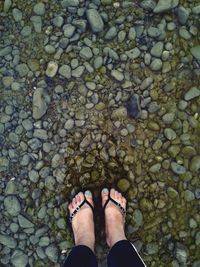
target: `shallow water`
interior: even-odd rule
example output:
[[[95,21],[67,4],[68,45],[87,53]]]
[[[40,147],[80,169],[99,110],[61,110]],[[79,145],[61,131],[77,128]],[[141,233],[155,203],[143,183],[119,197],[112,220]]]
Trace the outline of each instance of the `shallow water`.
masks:
[[[200,267],[200,217],[199,212],[200,190],[200,45],[199,25],[200,7],[199,1],[174,1],[174,6],[164,7],[161,1],[132,1],[92,0],[36,1],[6,0],[0,2],[0,175],[0,260],[1,266],[60,266],[73,245],[73,239],[67,221],[68,215],[67,206],[76,192],[88,189],[92,190],[97,208],[95,212],[96,234],[96,254],[103,267],[108,249],[105,242],[105,234],[101,215],[100,190],[105,186],[119,189],[127,199],[126,235],[135,245],[148,266],[185,266]]]

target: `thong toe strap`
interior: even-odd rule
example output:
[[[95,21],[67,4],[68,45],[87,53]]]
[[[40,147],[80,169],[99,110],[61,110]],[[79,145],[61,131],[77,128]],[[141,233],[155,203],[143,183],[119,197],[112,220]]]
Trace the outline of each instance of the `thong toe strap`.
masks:
[[[90,202],[86,199],[84,199],[82,203],[79,205],[77,207],[72,213],[70,216],[69,221],[70,219],[70,223],[71,223],[73,218],[75,215],[81,208],[85,203],[89,205],[94,213],[94,209]]]

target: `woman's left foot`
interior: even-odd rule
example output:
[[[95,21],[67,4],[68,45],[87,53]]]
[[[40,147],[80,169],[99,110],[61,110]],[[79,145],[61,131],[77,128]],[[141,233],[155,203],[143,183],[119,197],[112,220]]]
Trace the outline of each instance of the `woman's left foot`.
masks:
[[[75,215],[72,220],[72,228],[74,233],[75,245],[83,245],[87,246],[92,249],[93,253],[94,251],[95,240],[94,225],[93,216],[93,212],[90,206],[86,203],[85,203]],[[72,201],[69,205],[68,207],[70,214],[70,216],[73,212],[84,200],[86,198],[89,203],[94,207],[93,202],[92,195],[90,191],[86,191],[84,194],[80,192],[74,197]],[[84,197],[85,194],[85,198]]]

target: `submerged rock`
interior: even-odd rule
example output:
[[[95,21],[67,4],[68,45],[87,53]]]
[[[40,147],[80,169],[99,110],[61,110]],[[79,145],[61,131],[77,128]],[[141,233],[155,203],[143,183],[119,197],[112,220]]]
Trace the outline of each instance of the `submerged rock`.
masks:
[[[50,98],[47,92],[47,91],[42,88],[37,88],[35,92],[34,91],[33,100],[33,118],[35,119],[39,119],[46,113],[48,106],[48,105],[50,102]]]
[[[128,116],[135,118],[138,118],[139,117],[141,113],[141,109],[139,99],[139,95],[135,94],[131,96],[128,100],[126,104],[127,112],[128,112]]]
[[[176,7],[177,5],[178,7],[179,1],[180,0],[159,0],[156,6],[153,11],[155,12],[153,13],[161,13],[167,11]]]
[[[103,31],[104,27],[104,23],[100,15],[96,9],[88,9],[86,13],[88,21],[90,25],[93,32],[96,33]]]

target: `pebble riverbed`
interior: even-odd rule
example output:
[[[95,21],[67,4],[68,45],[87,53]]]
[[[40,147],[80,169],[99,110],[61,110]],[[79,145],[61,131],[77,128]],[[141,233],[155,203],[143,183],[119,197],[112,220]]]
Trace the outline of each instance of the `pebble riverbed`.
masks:
[[[30,1],[16,0],[0,0],[0,7],[0,261],[0,266],[9,267],[41,267],[45,266],[60,267],[73,245],[73,240],[67,221],[68,212],[67,207],[74,194],[80,190],[90,189],[94,194],[96,204],[100,206],[99,190],[104,186],[113,186],[121,191],[128,200],[126,223],[127,238],[134,243],[147,265],[153,267],[200,267],[200,79],[200,0],[144,0],[138,1],[88,0],[34,0]],[[95,216],[97,241],[96,252],[101,266],[106,266],[105,260],[108,249],[105,242],[105,235],[98,212]]]

